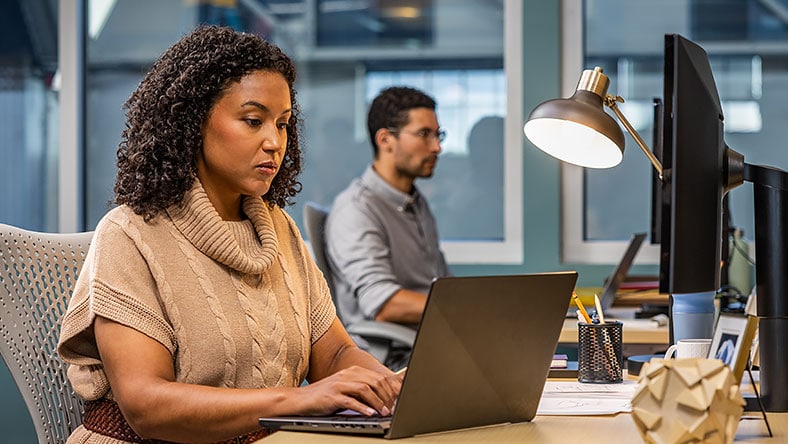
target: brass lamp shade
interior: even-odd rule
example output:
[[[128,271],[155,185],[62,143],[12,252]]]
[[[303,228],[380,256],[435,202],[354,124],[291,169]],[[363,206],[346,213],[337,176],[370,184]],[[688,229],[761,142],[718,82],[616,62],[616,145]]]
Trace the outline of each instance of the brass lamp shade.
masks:
[[[563,161],[588,168],[608,168],[619,164],[623,158],[625,144],[623,132],[613,117],[604,111],[603,100],[609,81],[599,68],[584,71],[575,93],[570,98],[549,100],[537,106],[531,113],[524,127],[524,133],[533,144],[545,152]]]

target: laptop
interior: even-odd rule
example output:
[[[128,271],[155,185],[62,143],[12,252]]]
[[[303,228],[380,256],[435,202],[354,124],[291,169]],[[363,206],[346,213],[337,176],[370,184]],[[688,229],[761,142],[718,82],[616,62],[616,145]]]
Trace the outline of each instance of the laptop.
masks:
[[[271,417],[258,419],[261,426],[273,429],[366,434],[394,438],[498,424],[530,421],[535,415],[564,320],[564,315],[577,279],[577,271],[499,276],[455,277],[436,278],[432,284],[394,413],[389,417],[364,417],[360,415],[336,415],[329,417]]]
[[[634,233],[628,246],[616,267],[606,280],[600,298],[600,302],[603,311],[609,310],[616,298],[617,293],[625,279],[641,246],[647,235],[646,233]],[[567,311],[566,318],[575,318],[577,307],[572,304]]]

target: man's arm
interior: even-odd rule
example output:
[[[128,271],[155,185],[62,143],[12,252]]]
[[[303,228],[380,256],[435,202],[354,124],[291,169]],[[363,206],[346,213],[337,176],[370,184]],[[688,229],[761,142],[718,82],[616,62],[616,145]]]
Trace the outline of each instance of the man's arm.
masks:
[[[335,202],[326,224],[326,251],[333,273],[349,285],[349,294],[340,290],[336,295],[341,301],[353,297],[361,312],[372,320],[380,310],[381,306],[394,295],[402,290],[393,271],[390,257],[391,251],[382,225],[379,219],[373,212],[353,201]]]
[[[389,298],[382,306],[375,317],[375,320],[393,322],[403,324],[419,324],[425,307],[427,295],[404,289],[400,289]]]

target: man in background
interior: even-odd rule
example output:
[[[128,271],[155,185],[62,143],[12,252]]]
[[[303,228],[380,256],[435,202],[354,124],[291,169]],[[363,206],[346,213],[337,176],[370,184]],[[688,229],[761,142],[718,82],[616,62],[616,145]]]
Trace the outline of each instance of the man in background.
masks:
[[[430,178],[434,172],[445,134],[438,124],[434,99],[421,91],[407,87],[390,87],[380,92],[370,106],[367,122],[369,135],[373,150],[373,160],[361,176],[353,180],[347,188],[336,197],[326,223],[325,234],[328,261],[331,268],[338,307],[346,327],[362,320],[376,320],[416,326],[421,318],[430,286],[433,278],[451,275],[440,248],[436,223],[426,200],[414,184],[417,178]]]

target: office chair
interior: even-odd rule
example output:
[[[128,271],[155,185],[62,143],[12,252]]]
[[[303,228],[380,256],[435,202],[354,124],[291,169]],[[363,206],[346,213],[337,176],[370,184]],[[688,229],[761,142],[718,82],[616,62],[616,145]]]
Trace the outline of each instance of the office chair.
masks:
[[[351,336],[360,337],[362,341],[356,340],[360,345],[378,359],[381,363],[386,363],[390,353],[395,347],[411,348],[415,339],[415,331],[399,324],[380,321],[361,321],[346,327]],[[339,318],[342,322],[342,316],[333,286],[332,274],[328,262],[325,249],[324,229],[328,211],[314,202],[306,202],[303,211],[304,220],[306,232],[311,244],[315,261],[328,283]]]
[[[74,392],[66,376],[67,365],[59,357],[56,350],[60,329],[60,320],[66,309],[79,272],[85,259],[93,232],[66,234],[40,233],[0,224],[0,336],[0,353],[22,395],[33,422],[40,443],[64,443],[73,430],[82,423],[83,402]]]

